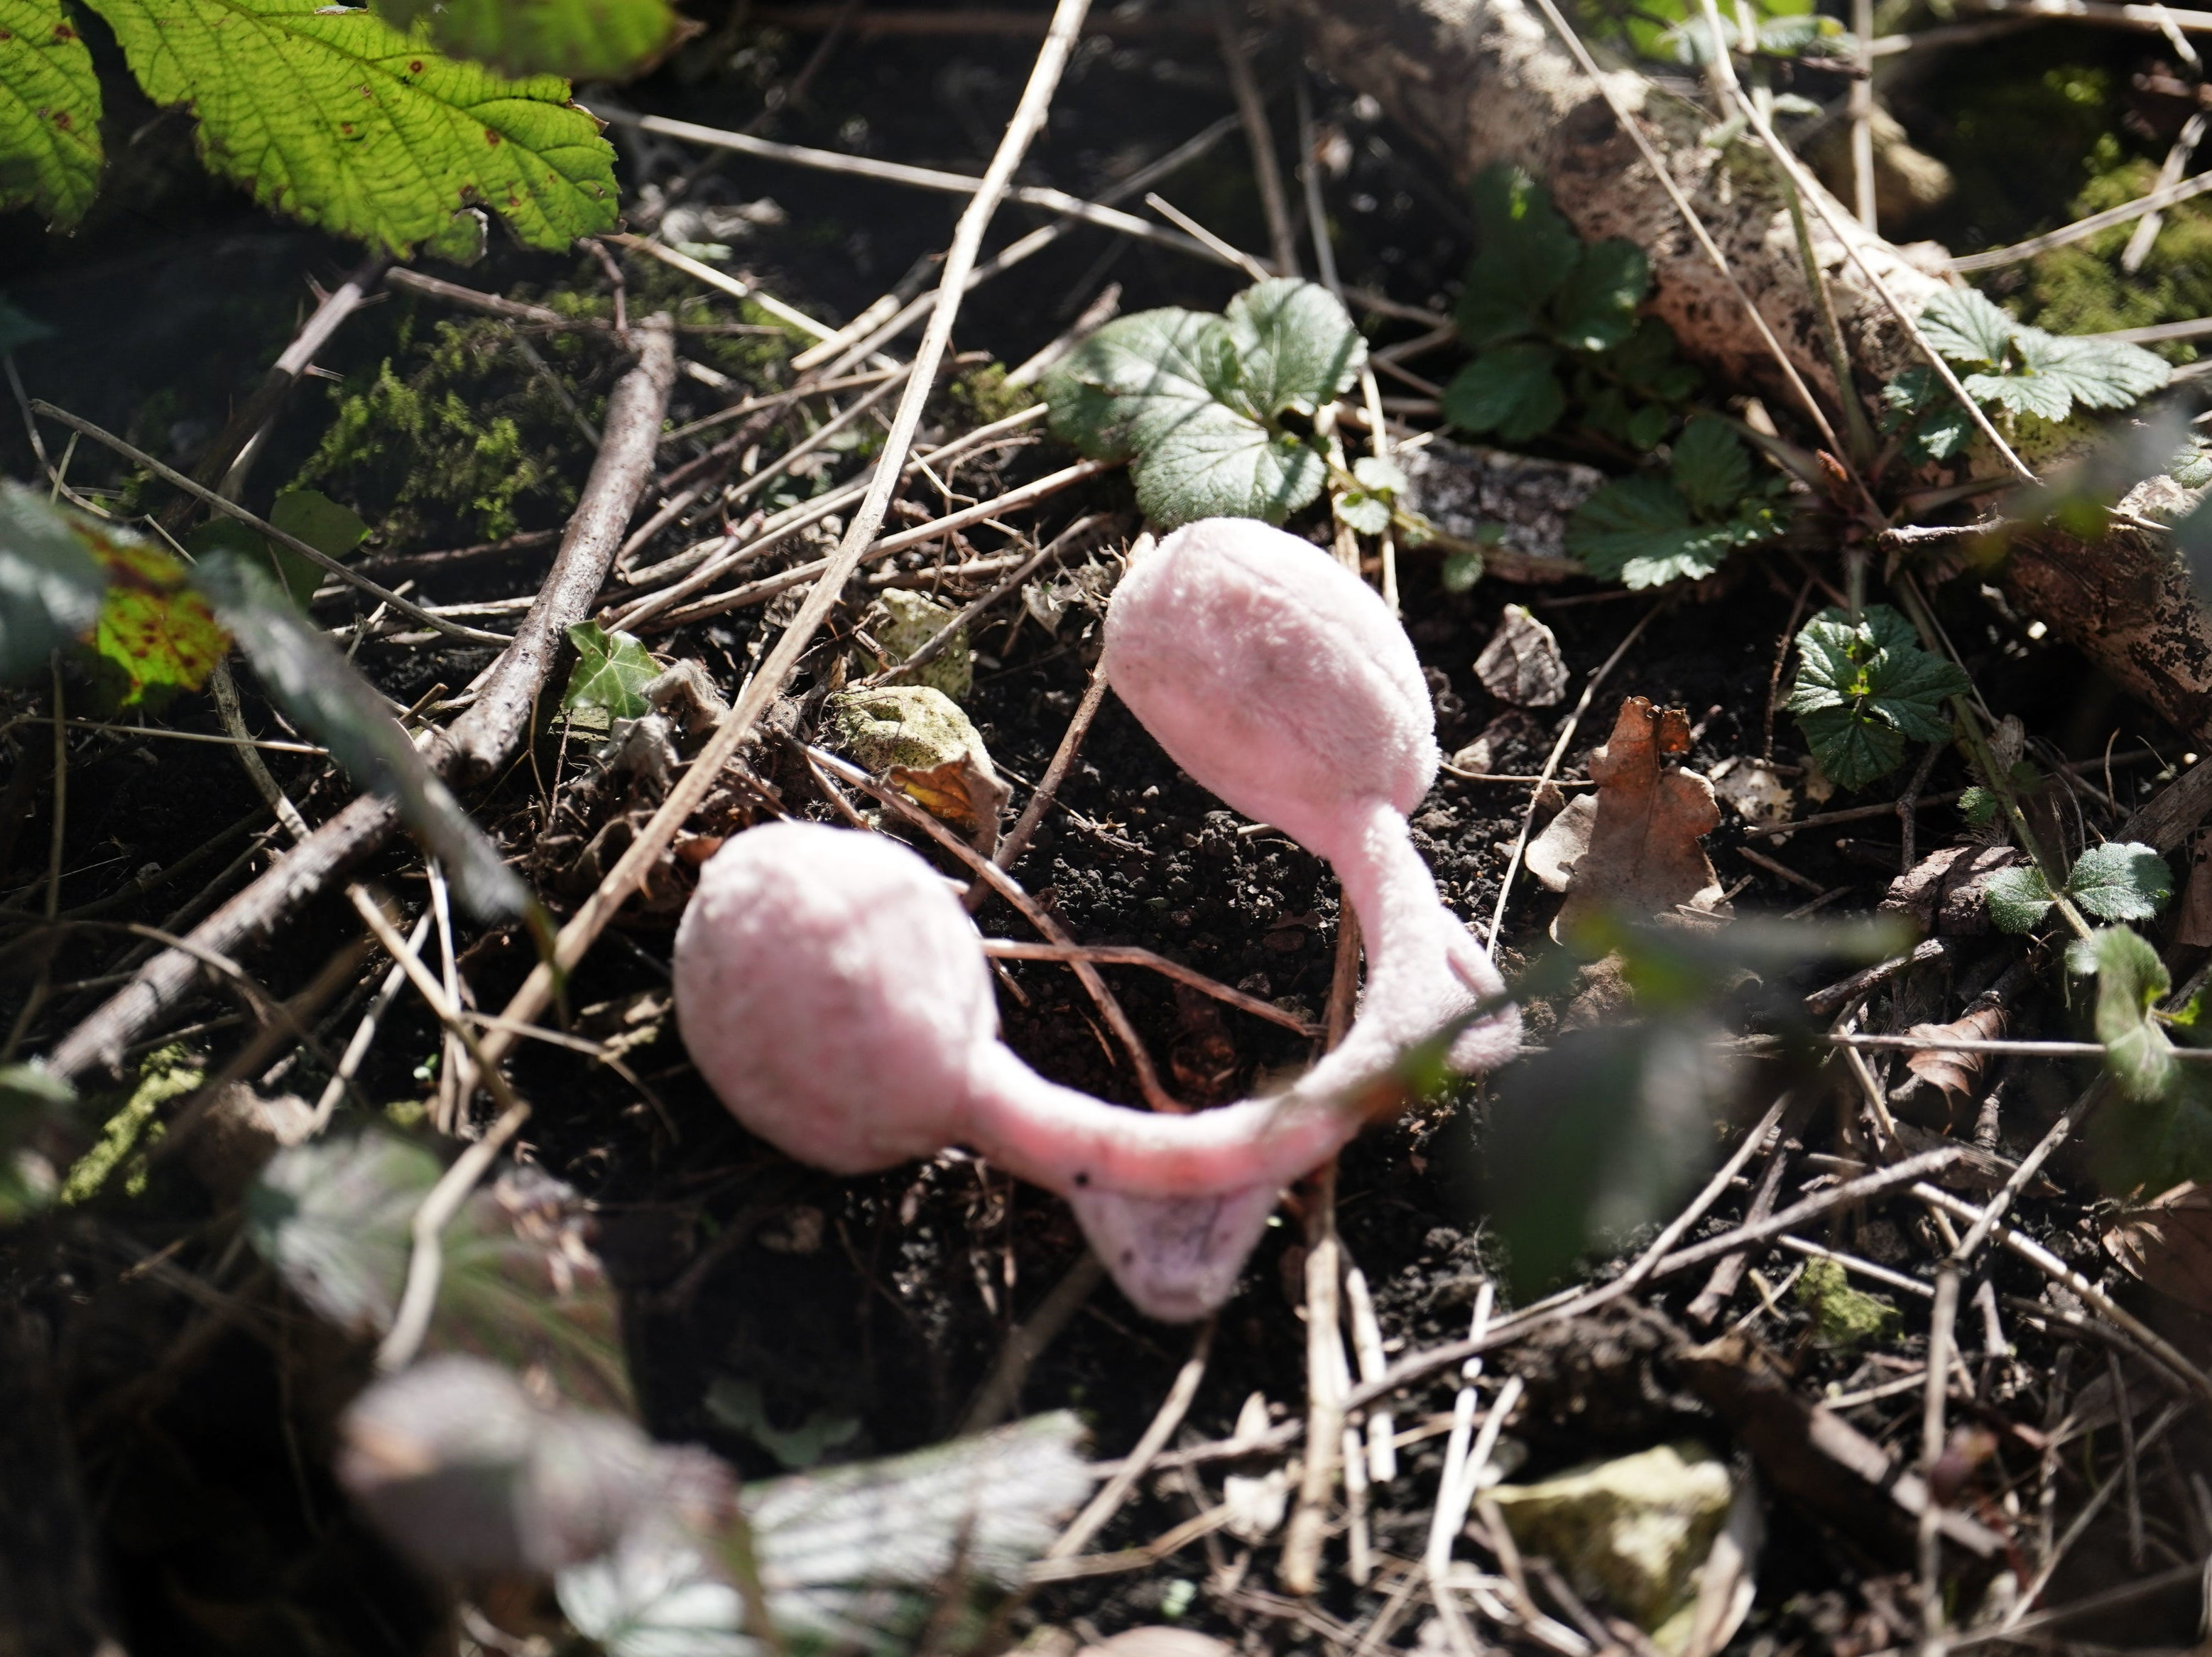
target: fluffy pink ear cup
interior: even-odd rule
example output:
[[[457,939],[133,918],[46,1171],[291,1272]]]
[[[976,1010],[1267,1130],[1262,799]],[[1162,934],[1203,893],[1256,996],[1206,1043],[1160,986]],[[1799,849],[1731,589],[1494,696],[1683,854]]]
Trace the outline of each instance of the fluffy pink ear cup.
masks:
[[[787,820],[752,829],[731,839],[707,864],[678,929],[672,966],[680,1032],[700,1073],[745,1126],[799,1160],[836,1173],[862,1173],[933,1154],[967,1134],[966,1110],[978,1052],[998,1047],[994,990],[972,923],[951,891],[913,850],[884,837]]]

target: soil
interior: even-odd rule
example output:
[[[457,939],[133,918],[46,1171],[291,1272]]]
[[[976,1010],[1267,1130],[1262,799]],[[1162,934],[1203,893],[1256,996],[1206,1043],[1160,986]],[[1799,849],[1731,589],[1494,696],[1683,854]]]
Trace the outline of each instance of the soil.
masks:
[[[616,1283],[642,1418],[659,1438],[703,1443],[754,1477],[819,1440],[836,1460],[933,1445],[959,1429],[1015,1326],[1079,1258],[1082,1240],[1060,1203],[959,1154],[856,1181],[798,1167],[738,1130],[686,1064],[664,1005],[682,872],[675,868],[575,975],[568,1000],[586,1034],[642,1006],[659,1034],[629,1055],[642,1089],[554,1045],[525,1045],[511,1069],[539,1112],[516,1150],[583,1193]],[[332,1417],[366,1368],[234,1252],[235,1209],[166,1166],[148,1184],[0,1235],[0,1360],[26,1400],[0,1412],[0,1480],[26,1479],[18,1540],[89,1574],[56,1603],[94,1605],[132,1653],[417,1652],[437,1636],[447,1604],[356,1519],[329,1473]],[[78,411],[169,460],[190,460],[296,326],[304,276],[328,283],[355,256],[187,179],[180,120],[149,131],[99,218],[75,244],[24,234],[0,259],[10,299],[56,331],[15,358],[30,393]],[[264,494],[306,467],[380,526],[372,562],[559,526],[591,458],[574,419],[596,423],[619,363],[573,338],[548,347],[560,396],[483,321],[399,295],[349,323],[321,361],[339,383],[303,390],[254,477]],[[1110,696],[1015,875],[1084,942],[1140,945],[1308,1018],[1328,1004],[1340,911],[1326,866],[1279,835],[1248,825],[1182,775]],[[1778,657],[1792,623],[1838,574],[1825,546],[1739,557],[1696,590],[1656,597],[1595,587],[1445,588],[1434,554],[1402,553],[1403,606],[1449,755],[1488,734],[1490,771],[1516,778],[1540,771],[1572,706],[1510,710],[1480,687],[1471,664],[1510,601],[1552,626],[1577,685],[1656,608],[1567,746],[1559,774],[1577,778],[1626,694],[1687,710],[1696,770],[1750,756],[1802,765],[1794,723],[1773,709]],[[1829,1348],[1798,1301],[1759,1301],[1788,1262],[1772,1256],[1717,1326],[1689,1325],[1702,1270],[1499,1356],[1531,1389],[1508,1447],[1523,1477],[1686,1435],[1735,1454],[1732,1425],[1680,1372],[1680,1347],[1750,1314],[1805,1399],[1876,1386],[1925,1363],[1926,1300],[1899,1293],[1902,1321],[1875,1348]],[[71,750],[61,907],[179,931],[273,856],[258,795],[219,749],[112,733]],[[1463,1337],[1479,1285],[1508,1270],[1485,1229],[1485,1100],[1470,1087],[1360,1139],[1341,1159],[1335,1214],[1396,1353]],[[1026,41],[857,37],[839,43],[775,135],[953,170],[978,170],[1029,65]],[[1333,1570],[1310,1602],[1276,1592],[1272,1554],[1217,1535],[1152,1566],[1038,1591],[1010,1624],[1095,1638],[1168,1618],[1255,1648],[1352,1650],[1390,1597]],[[733,251],[770,290],[832,319],[854,314],[944,241],[952,209],[892,188],[749,161],[707,174],[694,200],[780,204]],[[1232,107],[1209,34],[1086,44],[1026,175],[1091,193]],[[1736,1649],[1871,1651],[1912,1637],[1917,1613],[1911,1549],[1774,1500],[1757,1602]],[[1346,278],[1448,309],[1469,230],[1452,186],[1365,107],[1330,95],[1320,113],[1346,151],[1328,186]],[[1990,707],[2019,716],[2045,765],[2185,746],[1964,574],[1936,590],[1938,611]],[[1216,308],[1242,283],[1214,268],[1087,232],[969,304],[957,344],[975,356],[931,417],[948,434],[976,422],[982,363],[1021,362],[1114,280],[1125,313],[1157,302]],[[1010,605],[980,627],[971,714],[1020,806],[1052,758],[1097,659],[1097,612],[1079,602],[1051,628]],[[1147,1322],[1103,1288],[1029,1368],[1018,1410],[1079,1410],[1102,1458],[1135,1441],[1189,1352],[1189,1333]],[[1254,1393],[1279,1421],[1304,1410],[1304,1234],[1296,1203],[1281,1215],[1222,1319],[1185,1436],[1224,1439]],[[386,362],[433,393],[465,378],[465,436],[507,419],[536,481],[502,497],[498,521],[449,468],[446,494],[325,436]],[[1902,866],[1895,815],[1769,843],[1731,815],[1706,843],[1738,915],[1871,911]],[[1314,1045],[1132,967],[1103,969],[1175,1092],[1193,1105],[1228,1100],[1314,1056]],[[526,760],[470,803],[564,904],[591,886],[548,815],[585,839],[629,805],[580,741],[549,721]],[[1530,800],[1527,784],[1444,778],[1413,817],[1416,844],[1456,911],[1486,927]],[[1138,1098],[1127,1062],[1064,967],[1002,962],[1006,1039],[1045,1075],[1125,1103]],[[1976,1353],[1983,1412],[2002,1438],[1982,1492],[2028,1489],[2057,1373],[2079,1393],[2105,1373],[2105,1349],[2014,1325],[2014,1362]],[[819,37],[739,30],[623,93],[656,113],[734,125],[811,58]],[[41,968],[58,986],[27,1027],[37,1053],[98,1004],[138,941],[85,928],[53,949],[9,947],[0,1013],[14,1020]],[[0,901],[18,911],[38,900],[54,809],[41,725],[15,728],[0,836]],[[1877,992],[1867,1028],[1943,1020],[2021,953],[1993,935]],[[434,1087],[435,1021],[403,996],[362,1072],[362,1093],[396,1118],[417,1118]],[[2021,1228],[2090,1276],[2102,1273],[2084,1163],[2069,1154],[2020,1210]],[[1232,243],[1266,245],[1236,135],[1164,192]],[[1379,1556],[1420,1557],[1445,1439],[1415,1442],[1368,1515]],[[453,281],[607,310],[599,264],[501,251]],[[788,612],[770,606],[651,639],[733,689]],[[289,993],[359,929],[334,892],[249,963],[258,982]],[[421,643],[366,647],[361,664],[401,704],[466,683],[487,654]],[[1139,1545],[1218,1499],[1218,1469],[1151,1478],[1094,1549]],[[2011,1074],[1999,1144],[2017,1155],[2077,1096],[2087,1070],[2042,1063]],[[1917,1209],[1877,1204],[1830,1237],[1923,1283],[1935,1259]],[[543,547],[431,569],[420,592],[447,605],[530,592]],[[477,1007],[502,1003],[532,960],[526,941],[498,932],[465,937],[462,964]],[[788,813],[836,818],[787,740],[758,743],[745,762]],[[2101,1526],[2070,1557],[2045,1604],[2136,1575],[2124,1530]],[[1111,514],[1115,547],[1139,527],[1124,479],[1053,499],[1022,525],[1041,542],[1087,511]],[[1556,902],[1521,873],[1498,947],[1509,969],[1540,953]],[[2195,1611],[2179,1593],[2142,1602],[2100,1632],[2111,1643],[2186,1642]],[[773,341],[687,335],[684,353],[748,385],[782,373]],[[2077,797],[2070,832],[2109,832],[2171,771],[2122,760],[2106,805]],[[853,642],[848,613],[772,723],[804,736]],[[1064,463],[1055,447],[1030,443],[957,475],[978,497]],[[221,1061],[244,1020],[212,991],[173,1040]],[[1917,1455],[1918,1390],[1851,1418],[1909,1461]],[[271,769],[313,819],[348,797],[309,761],[272,754]],[[424,892],[420,856],[399,844],[362,872],[414,909]],[[163,497],[88,448],[71,479],[152,508]],[[2084,1014],[2036,990],[2014,1012],[2018,1033],[2079,1034]],[[2182,1308],[2125,1285],[2128,1301],[2195,1355],[2208,1345]],[[2202,1519],[2161,1482],[2143,1497],[2160,1536],[2192,1537]],[[666,272],[631,263],[629,314],[688,291]],[[2045,1276],[2008,1256],[1988,1274],[1999,1296],[2044,1297]],[[1449,1374],[1397,1403],[1401,1428],[1450,1409]],[[1650,1238],[1610,1238],[1577,1270],[1602,1283]],[[1837,1149],[1827,1094],[1790,1130],[1804,1148]],[[186,697],[158,711],[170,728],[217,733],[211,705]],[[1684,1241],[1739,1224],[1751,1192],[1741,1181]],[[746,1431],[711,1399],[754,1383],[764,1419]],[[316,1024],[342,1043],[381,968]],[[732,394],[684,381],[671,418],[700,418]],[[1926,1132],[1972,1133],[1922,1091],[1908,1112]],[[511,1586],[480,1596],[520,1627],[543,1602]],[[21,428],[0,430],[0,471],[35,475]],[[1958,836],[1943,806],[1920,813],[1922,853]],[[324,1074],[310,1058],[264,1087],[314,1093]],[[667,160],[630,150],[631,184],[670,182]],[[978,914],[986,936],[1028,935],[996,899]],[[1744,1089],[1753,1116],[1788,1077],[1778,1063]],[[1931,794],[1972,781],[1948,752],[1923,777]],[[728,833],[749,814],[732,795],[694,827]],[[1529,1009],[1532,1040],[1571,1014],[1565,997]],[[36,711],[44,691],[3,693],[9,720]],[[1382,1636],[1398,1648],[1427,1638],[1416,1615]],[[1892,783],[1800,811],[1884,802]],[[991,553],[1005,538],[980,529],[952,553]],[[75,1447],[75,1469],[47,1467],[57,1431]],[[1291,48],[1273,41],[1260,68],[1285,78]],[[1781,987],[1808,990],[1837,974],[1809,966]]]

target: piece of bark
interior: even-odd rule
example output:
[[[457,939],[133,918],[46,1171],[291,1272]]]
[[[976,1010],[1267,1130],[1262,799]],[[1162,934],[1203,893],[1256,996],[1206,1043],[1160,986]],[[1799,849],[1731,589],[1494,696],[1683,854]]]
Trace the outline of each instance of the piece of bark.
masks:
[[[2021,854],[2009,845],[1967,845],[1945,847],[1928,855],[1893,881],[1878,907],[1879,913],[1907,917],[1923,932],[1946,936],[1978,936],[1990,929],[1986,894],[1987,883],[1994,873],[2023,861]]]

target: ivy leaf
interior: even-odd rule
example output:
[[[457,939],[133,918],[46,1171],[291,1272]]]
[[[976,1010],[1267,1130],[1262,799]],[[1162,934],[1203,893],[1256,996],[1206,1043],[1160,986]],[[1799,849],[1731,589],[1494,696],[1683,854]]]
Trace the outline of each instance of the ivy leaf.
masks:
[[[1668,473],[1675,487],[1696,510],[1710,515],[1723,511],[1741,500],[1751,485],[1751,460],[1740,440],[1724,423],[1708,416],[1692,419],[1674,444]]]
[[[230,641],[203,595],[186,586],[185,568],[168,551],[106,526],[88,527],[86,533],[109,579],[91,640],[95,662],[95,675],[104,697],[118,708],[161,702],[179,691],[199,688],[228,650]]]
[[[2002,868],[1991,875],[1984,887],[1992,922],[2003,932],[2018,935],[2030,933],[2040,925],[2053,905],[2053,897],[2039,868],[2030,862]]]
[[[0,682],[17,682],[44,667],[52,650],[86,635],[99,618],[108,581],[106,570],[92,551],[91,538],[104,533],[88,520],[50,504],[44,496],[7,479],[0,479]]]
[[[59,0],[0,0],[0,211],[28,204],[60,228],[81,221],[96,193],[102,162],[100,89],[92,56]]]
[[[597,621],[569,624],[566,634],[579,655],[560,705],[565,710],[602,709],[612,718],[636,718],[650,710],[642,691],[662,671],[640,641],[629,632],[608,633]]]
[[[2106,1065],[2126,1098],[2140,1102],[2160,1098],[2172,1082],[2176,1066],[2171,1041],[2151,1017],[2151,1010],[2171,988],[2169,975],[2155,948],[2140,935],[2124,927],[2103,929],[2087,941],[2098,978],[2094,1024],[2097,1039],[2106,1045]]]
[[[1559,355],[1550,344],[1528,340],[1500,345],[1486,351],[1462,368],[1447,385],[1442,399],[1443,413],[1452,424],[1474,435],[1494,434],[1502,442],[1522,442],[1548,429],[1565,410],[1565,395],[1555,372]]]
[[[2129,406],[2146,394],[2163,388],[2172,380],[2172,366],[2164,359],[2134,344],[2114,341],[2053,336],[2038,328],[2020,328],[2016,340],[2025,372],[2045,386],[2063,391],[2073,403],[2089,409],[2115,409]]]
[[[1553,306],[1559,342],[1571,350],[1598,353],[1623,344],[1637,329],[1636,310],[1650,288],[1650,262],[1641,248],[1626,240],[1613,238],[1583,247],[1571,274],[1559,292]]]
[[[619,81],[638,74],[681,37],[682,23],[665,0],[375,0],[376,11],[404,33],[427,19],[429,40],[452,56],[476,60],[508,76],[557,75],[578,81]]]
[[[1909,621],[1887,606],[1869,606],[1856,627],[1841,609],[1831,608],[1805,625],[1797,637],[1800,665],[1785,706],[1796,715],[1823,771],[1846,790],[1863,787],[1893,769],[1902,758],[1905,740],[1943,740],[1950,733],[1942,700],[1970,688],[1964,674],[1949,661],[1919,648]]]
[[[324,6],[316,0],[87,0],[112,29],[133,73],[155,104],[193,107],[202,159],[215,171],[246,185],[263,204],[401,255],[447,229],[456,209],[479,205],[497,211],[526,245],[553,250],[615,224],[617,200],[611,152],[591,114],[568,103],[567,82],[549,75],[510,82],[477,64],[451,60],[363,9]]]
[[[1684,576],[1698,580],[1714,572],[1738,542],[1738,527],[1729,524],[1700,524],[1693,520],[1689,503],[1677,490],[1658,478],[1639,475],[1613,480],[1593,493],[1571,517],[1566,531],[1566,546],[1597,577],[1620,580],[1631,589],[1649,588]]]
[[[1224,318],[1237,387],[1251,414],[1266,422],[1291,409],[1310,416],[1349,387],[1366,359],[1365,342],[1340,302],[1323,286],[1294,277],[1261,282],[1230,300]]]
[[[357,787],[392,798],[409,827],[443,863],[457,895],[475,915],[488,921],[520,917],[532,907],[532,894],[434,771],[373,686],[296,609],[264,564],[223,549],[205,558],[195,570],[195,584],[211,600],[271,696],[297,724],[322,741]]]
[[[2087,850],[2075,863],[2067,881],[2067,892],[2081,909],[2100,919],[2113,921],[2143,920],[2154,917],[2173,895],[2173,879],[2167,863],[2153,847],[2140,843],[2106,843]]]
[[[2001,368],[2019,326],[2009,314],[1976,289],[1945,289],[1932,297],[1918,318],[1920,328],[1934,349],[1952,362]]]

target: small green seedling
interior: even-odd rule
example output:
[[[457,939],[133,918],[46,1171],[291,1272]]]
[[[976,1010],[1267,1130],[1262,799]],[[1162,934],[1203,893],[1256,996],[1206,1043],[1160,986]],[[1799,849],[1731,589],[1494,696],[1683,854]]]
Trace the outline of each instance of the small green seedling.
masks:
[[[1795,715],[1822,771],[1839,787],[1854,790],[1878,780],[1901,764],[1907,741],[1940,741],[1952,734],[1943,701],[1971,688],[1964,673],[1947,659],[1921,648],[1911,624],[1889,606],[1868,606],[1856,625],[1842,609],[1828,608],[1798,633],[1799,670],[1784,706]]]

